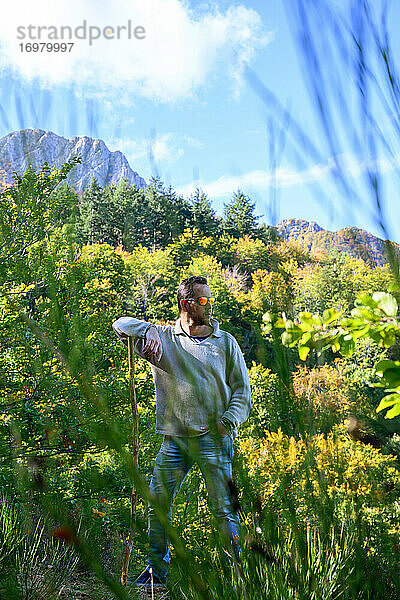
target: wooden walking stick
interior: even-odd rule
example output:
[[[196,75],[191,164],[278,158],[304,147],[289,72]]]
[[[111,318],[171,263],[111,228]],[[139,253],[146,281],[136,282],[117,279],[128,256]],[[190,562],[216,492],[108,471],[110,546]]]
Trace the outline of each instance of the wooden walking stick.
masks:
[[[132,415],[132,432],[133,446],[132,450],[133,468],[137,473],[138,467],[139,441],[138,436],[138,414],[136,392],[134,376],[135,372],[134,351],[134,341],[132,337],[128,337],[128,355],[129,377],[129,381],[130,399]],[[123,562],[121,578],[121,584],[126,586],[128,568],[133,544],[136,521],[136,490],[134,480],[132,486],[130,514],[130,529],[128,539],[126,543]]]

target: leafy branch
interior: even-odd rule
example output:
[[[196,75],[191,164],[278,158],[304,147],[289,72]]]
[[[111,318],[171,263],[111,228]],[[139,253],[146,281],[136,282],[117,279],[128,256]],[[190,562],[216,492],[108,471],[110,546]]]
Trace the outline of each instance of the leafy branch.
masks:
[[[335,353],[339,353],[346,357],[351,356],[354,351],[357,340],[363,338],[371,339],[382,348],[388,348],[396,344],[396,338],[400,333],[400,323],[397,300],[390,293],[384,292],[377,292],[371,295],[362,294],[355,299],[355,304],[350,317],[343,317],[343,311],[338,311],[332,308],[324,311],[322,315],[301,312],[295,321],[289,318],[283,312],[281,317],[268,313],[264,314],[262,330],[265,336],[273,330],[281,331],[281,340],[283,345],[291,348],[297,347],[301,361],[305,360],[312,349],[320,355],[329,348]],[[386,414],[386,418],[392,418],[400,414],[400,362],[386,359],[378,362],[375,366],[375,375],[381,379],[381,383],[376,383],[373,387],[383,387],[388,394],[381,401],[376,410],[378,412],[390,408]]]

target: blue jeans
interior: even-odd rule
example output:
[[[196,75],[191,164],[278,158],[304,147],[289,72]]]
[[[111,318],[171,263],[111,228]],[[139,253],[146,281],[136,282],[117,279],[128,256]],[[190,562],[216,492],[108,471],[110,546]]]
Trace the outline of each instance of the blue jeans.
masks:
[[[181,485],[193,464],[197,462],[204,478],[207,488],[210,508],[217,521],[219,529],[227,545],[232,547],[234,555],[240,558],[241,554],[238,535],[239,517],[233,509],[230,493],[227,483],[232,477],[233,440],[228,434],[223,438],[207,433],[198,437],[165,437],[157,457],[150,485],[150,490],[155,502],[164,509],[171,524],[172,505]],[[165,579],[170,564],[169,551],[169,542],[165,529],[156,515],[153,507],[149,505],[149,556],[148,567],[152,567],[154,572],[161,581]]]

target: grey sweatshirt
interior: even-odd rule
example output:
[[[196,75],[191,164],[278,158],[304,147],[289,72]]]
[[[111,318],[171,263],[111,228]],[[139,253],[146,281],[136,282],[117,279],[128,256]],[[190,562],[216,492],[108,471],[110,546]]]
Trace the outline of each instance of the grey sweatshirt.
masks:
[[[179,320],[172,326],[156,326],[162,343],[163,351],[162,358],[158,361],[153,357],[149,360],[155,384],[156,398],[156,429],[158,433],[174,436],[196,436],[204,434],[217,420],[221,420],[231,436],[235,437],[238,428],[248,417],[251,405],[249,377],[243,356],[239,346],[234,337],[227,332],[220,330],[218,322],[212,318],[213,333],[207,338],[200,342],[192,340],[183,330]],[[122,317],[113,323],[114,330],[122,340],[126,336],[133,336],[135,350],[140,356],[144,347],[146,331],[150,323],[129,317]]]

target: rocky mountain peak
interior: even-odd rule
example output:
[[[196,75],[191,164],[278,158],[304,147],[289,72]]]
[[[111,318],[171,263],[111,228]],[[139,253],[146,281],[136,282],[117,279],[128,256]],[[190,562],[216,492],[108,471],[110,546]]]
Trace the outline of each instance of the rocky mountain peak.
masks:
[[[69,159],[78,155],[82,157],[82,163],[76,166],[69,175],[67,181],[79,192],[83,191],[89,184],[93,175],[103,188],[113,181],[117,182],[124,178],[132,185],[142,188],[146,186],[145,180],[132,170],[125,156],[119,151],[111,152],[103,141],[85,136],[78,136],[68,139],[51,132],[38,129],[26,129],[11,133],[0,139],[0,169],[6,173],[6,180],[11,180],[13,171],[22,173],[30,166],[39,167],[45,162],[54,167],[58,168]]]
[[[317,233],[324,230],[314,221],[309,222],[305,220],[292,218],[293,219],[284,219],[280,221],[277,225],[277,229],[281,236],[285,239],[295,239],[300,236],[307,234]]]

